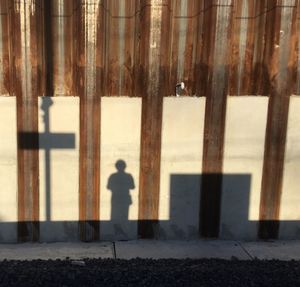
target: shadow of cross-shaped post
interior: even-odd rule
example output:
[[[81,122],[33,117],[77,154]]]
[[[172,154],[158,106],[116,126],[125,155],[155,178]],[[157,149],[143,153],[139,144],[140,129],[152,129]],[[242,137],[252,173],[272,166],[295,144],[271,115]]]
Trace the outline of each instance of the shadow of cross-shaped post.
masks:
[[[49,97],[43,97],[42,100],[41,109],[44,113],[43,116],[44,128],[45,128],[43,133],[29,132],[19,132],[18,136],[19,138],[19,149],[41,149],[45,150],[45,182],[46,204],[46,220],[51,222],[51,170],[50,151],[53,149],[75,149],[75,133],[50,133],[50,116],[49,109],[53,104],[53,100]]]

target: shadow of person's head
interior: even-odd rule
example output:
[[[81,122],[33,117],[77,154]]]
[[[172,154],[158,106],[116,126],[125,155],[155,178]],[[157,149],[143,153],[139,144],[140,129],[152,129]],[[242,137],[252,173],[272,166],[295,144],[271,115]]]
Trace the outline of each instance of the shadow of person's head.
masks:
[[[121,160],[117,160],[117,163],[116,161],[115,166],[119,173],[120,172],[124,172],[126,168],[126,164],[125,161]]]

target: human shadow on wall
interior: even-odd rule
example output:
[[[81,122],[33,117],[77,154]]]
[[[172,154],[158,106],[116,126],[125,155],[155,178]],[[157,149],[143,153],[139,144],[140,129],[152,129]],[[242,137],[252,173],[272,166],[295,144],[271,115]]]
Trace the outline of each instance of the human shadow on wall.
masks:
[[[123,229],[124,226],[126,228],[129,222],[129,208],[132,203],[132,199],[129,191],[135,188],[134,180],[131,174],[125,172],[126,166],[126,162],[121,159],[116,161],[115,165],[117,172],[110,175],[108,179],[107,185],[107,189],[111,191],[112,194],[111,199],[111,223],[113,226],[115,236],[122,239],[126,239],[127,237],[126,233]]]

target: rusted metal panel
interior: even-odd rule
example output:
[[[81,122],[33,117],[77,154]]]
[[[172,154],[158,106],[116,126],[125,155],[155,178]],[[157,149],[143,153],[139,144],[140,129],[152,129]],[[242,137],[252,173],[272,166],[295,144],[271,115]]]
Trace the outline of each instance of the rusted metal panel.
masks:
[[[133,85],[134,61],[136,30],[135,31],[136,23],[136,17],[138,9],[138,2],[135,0],[122,1],[115,0],[106,2],[106,36],[106,65],[107,69],[106,74],[106,96],[134,96]]]
[[[170,1],[154,0],[152,1],[142,1],[142,7],[140,18],[140,33],[142,36],[140,46],[140,62],[139,60],[141,82],[138,90],[142,97],[142,113],[141,142],[139,194],[138,233],[139,237],[144,238],[150,238],[155,237],[157,229],[159,198],[160,176],[161,142],[162,109],[163,97],[166,93],[168,81],[168,71],[170,52]]]
[[[205,12],[204,26],[209,27],[205,30],[203,40],[207,45],[203,51],[203,57],[202,62],[207,63],[208,69],[208,73],[206,95],[207,96],[205,114],[204,139],[202,172],[203,176],[201,188],[200,225],[200,234],[205,237],[218,237],[219,232],[220,210],[222,182],[223,154],[224,137],[227,93],[228,83],[228,69],[230,42],[231,25],[233,17],[233,5],[232,1],[221,1],[210,7]]]
[[[289,104],[290,95],[292,95],[297,55],[296,26],[296,1],[280,1],[276,7],[269,10],[267,31],[268,31],[267,47],[270,59],[268,67],[269,76],[269,80],[271,84],[271,91],[268,109],[268,114],[266,134],[261,194],[260,205],[260,220],[258,234],[259,238],[277,238],[279,226],[279,218],[280,204],[282,189],[282,184],[286,138]]]
[[[9,25],[8,8],[8,4],[7,0],[1,0],[0,3],[0,95],[10,95],[10,67],[9,62],[10,64],[9,49]]]
[[[171,48],[172,50],[171,55],[172,59],[170,65],[170,84],[169,95],[175,95],[175,87],[177,83],[184,82],[186,87],[181,95],[196,95],[196,83],[195,85],[196,77],[195,73],[196,63],[196,57],[197,45],[202,44],[198,39],[199,20],[197,19],[202,16],[203,12],[201,9],[203,1],[195,0],[177,0],[172,2],[172,39]]]
[[[205,131],[203,161],[203,175],[200,218],[200,229],[203,236],[217,236],[219,225],[223,156],[224,133],[227,95],[253,95],[270,96],[265,151],[260,212],[259,237],[276,237],[278,230],[277,222],[279,213],[286,131],[290,94],[300,94],[300,59],[299,55],[300,7],[298,0],[213,0],[129,0],[125,1],[91,0],[16,1],[0,0],[0,95],[17,95],[18,133],[37,133],[37,97],[45,94],[44,87],[47,76],[47,95],[76,95],[80,97],[80,238],[87,241],[99,238],[100,116],[100,99],[101,95],[116,96],[142,96],[141,159],[139,208],[139,236],[153,238],[158,219],[162,107],[163,96],[175,95],[175,85],[182,80],[186,86],[183,96],[206,96]],[[19,240],[33,240],[38,238],[38,223],[30,224],[38,220],[38,154],[36,149],[23,150],[20,136],[18,150],[19,194],[19,220],[26,223],[19,225]],[[37,138],[33,137],[29,145],[37,146]]]
[[[78,93],[80,97],[80,163],[79,194],[80,204],[79,208],[80,230],[80,238],[84,241],[90,241],[99,239],[99,225],[100,171],[100,100],[103,92],[100,83],[102,79],[103,62],[101,58],[103,47],[103,43],[101,34],[104,23],[104,13],[101,0],[94,0],[92,1],[82,0],[78,9],[77,19],[78,25],[78,35],[77,46],[78,50],[77,69]]]
[[[298,3],[297,10],[297,17],[296,21],[297,25],[297,34],[296,32],[297,38],[297,71],[296,82],[294,90],[294,94],[299,95],[300,95],[300,3]]]
[[[234,95],[238,95],[251,94],[249,84],[251,76],[252,68],[252,63],[254,48],[254,33],[253,29],[256,17],[255,12],[255,1],[242,0],[244,1],[237,1],[235,8],[235,12],[233,24],[232,42],[229,84],[229,94]]]
[[[268,77],[266,80],[266,70],[263,59],[264,36],[266,24],[266,0],[260,1],[253,1],[253,4],[250,0],[248,3],[248,13],[249,17],[247,25],[246,47],[245,48],[244,63],[239,63],[243,68],[242,73],[238,76],[242,78],[239,79],[240,83],[240,95],[266,95],[269,88],[269,84]]]
[[[134,89],[134,85],[135,57],[137,46],[136,47],[137,35],[136,25],[137,17],[137,11],[140,9],[139,2],[135,0],[131,0],[126,2],[125,9],[125,26],[124,33],[125,31],[124,58],[124,62],[122,68],[123,70],[121,75],[123,79],[122,84],[123,90],[122,95],[135,96]]]
[[[208,4],[204,1],[201,1],[199,4],[200,13],[199,11],[196,15],[197,19],[196,25],[197,27],[197,31],[195,36],[197,40],[195,50],[195,58],[194,77],[195,81],[194,82],[194,87],[196,95],[201,96],[205,96],[206,91],[207,75],[208,72],[207,57],[203,56],[206,51],[204,44],[204,31],[207,29],[205,25],[208,22],[207,17],[204,17],[205,5]]]
[[[267,25],[267,21],[276,21],[269,19],[275,16],[270,11],[283,9],[285,7],[293,6],[291,2],[262,0],[258,1],[250,1],[244,0],[235,2],[235,18],[233,26],[233,43],[231,57],[230,80],[229,95],[270,95],[271,85],[268,68],[271,58],[272,44],[268,36],[274,32],[275,26]]]
[[[267,95],[271,92],[267,66],[270,60],[270,50],[267,40],[272,28],[266,26],[266,19],[273,16],[266,12],[291,5],[290,2],[261,0],[242,0],[231,3],[235,12],[234,21],[229,28],[233,30],[230,66],[229,95]],[[175,0],[170,2],[169,12],[172,23],[171,27],[172,39],[170,45],[171,51],[168,69],[170,79],[166,95],[175,95],[174,88],[177,83],[182,81],[186,83],[186,88],[182,95],[190,95],[206,96],[205,90],[208,83],[208,67],[201,55],[203,51],[212,52],[206,48],[212,45],[203,38],[203,33],[210,28],[203,21],[204,13],[213,8],[226,6],[227,2],[196,0]],[[128,0],[124,1],[115,0],[111,1],[103,0],[101,5],[105,12],[105,23],[102,28],[104,36],[105,48],[100,52],[105,54],[105,74],[104,81],[105,94],[111,96],[138,96],[142,94],[136,92],[139,85],[139,41],[138,37],[144,37],[139,30],[138,20],[140,11],[152,5],[151,1]],[[76,85],[77,39],[76,22],[72,16],[79,6],[80,2],[73,0],[54,0],[52,1],[44,1],[45,8],[44,12],[45,16],[44,28],[45,32],[45,41],[43,49],[46,59],[46,70],[42,72],[47,74],[47,95],[76,95]],[[7,94],[9,87],[9,59],[7,34],[6,5],[12,1],[0,0],[1,17],[0,38],[2,34],[0,50],[0,70],[0,87],[3,94]],[[300,82],[298,77],[294,93],[299,93]],[[162,5],[167,6],[169,1],[163,1]]]
[[[39,177],[38,172],[39,168],[38,149],[22,149],[21,134],[29,131],[35,135],[27,139],[29,145],[38,146],[38,96],[41,95],[41,87],[42,77],[41,73],[42,67],[42,40],[43,36],[42,25],[42,1],[12,1],[9,14],[11,27],[11,46],[13,77],[13,93],[17,98],[17,120],[18,142],[18,241],[37,241],[39,237]]]
[[[266,34],[269,31],[266,31],[266,19],[271,15],[267,14],[268,9],[274,9],[267,6],[268,2],[267,0],[253,1],[244,0],[242,1],[237,1],[235,5],[235,14],[233,26],[233,44],[231,54],[231,61],[229,85],[229,95],[268,95],[270,90],[270,85],[267,67],[269,60],[269,54],[265,44]]]
[[[64,95],[67,96],[74,95],[73,82],[73,53],[74,47],[73,34],[73,13],[76,2],[73,0],[54,0],[52,1],[46,1],[45,14],[45,26],[47,30],[45,34],[47,63],[47,69],[48,81],[47,85],[48,91],[47,95],[60,96]]]
[[[123,12],[124,13],[124,5],[118,5],[118,1],[109,1],[107,9],[109,13],[107,19],[108,19],[106,37],[107,35],[107,60],[106,90],[107,90],[106,94],[111,95],[119,95],[120,89],[120,77],[121,61],[120,57],[124,56],[124,50],[122,46],[124,43],[124,23],[121,27],[120,22],[119,14]]]

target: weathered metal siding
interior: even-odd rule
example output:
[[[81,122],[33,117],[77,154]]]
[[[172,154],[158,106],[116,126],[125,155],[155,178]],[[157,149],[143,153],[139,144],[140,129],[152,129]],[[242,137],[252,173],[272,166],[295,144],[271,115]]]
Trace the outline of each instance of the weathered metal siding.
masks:
[[[143,78],[141,82],[144,85],[139,88],[139,92],[142,97],[141,151],[140,160],[140,180],[139,203],[139,218],[140,222],[138,228],[139,236],[143,238],[148,237],[153,237],[156,229],[155,225],[158,219],[159,194],[161,149],[161,137],[163,97],[166,93],[168,85],[168,73],[170,49],[170,1],[152,1],[150,6],[150,1],[144,0],[142,5],[143,9],[141,12],[141,28],[140,33],[147,36],[141,38],[139,71]]]
[[[80,235],[82,240],[95,240],[99,238],[99,211],[100,181],[100,99],[103,94],[101,82],[103,68],[101,67],[104,61],[101,52],[103,48],[103,31],[102,29],[104,21],[104,10],[100,0],[96,0],[90,1],[82,0],[77,11],[78,19],[78,38],[77,43],[78,47],[77,62],[77,76],[78,84],[77,91],[80,98],[80,169],[79,184],[80,214],[79,218],[81,222],[80,227]]]
[[[203,1],[191,0],[183,1],[177,0],[172,2],[171,10],[172,24],[171,28],[172,34],[171,47],[170,76],[169,94],[175,94],[175,87],[177,83],[184,82],[187,87],[182,95],[196,95],[196,82],[198,82],[198,75],[196,74],[197,62],[197,49],[200,49],[201,44],[201,40],[203,13]]]
[[[8,2],[4,0],[1,0],[0,3],[0,58],[0,94],[3,95],[9,95],[10,91],[10,76],[9,53],[9,31]]]
[[[11,28],[13,32],[10,37],[11,43],[12,82],[11,93],[17,97],[17,121],[18,143],[18,218],[19,221],[18,230],[19,240],[23,241],[30,240],[38,240],[39,228],[39,176],[38,174],[39,166],[38,149],[25,149],[24,146],[30,145],[34,147],[38,146],[38,96],[42,96],[42,86],[43,82],[42,77],[43,64],[42,57],[42,46],[43,42],[42,35],[42,28],[43,16],[42,1],[10,1],[9,11]],[[31,133],[31,136],[25,136]]]
[[[73,65],[74,39],[73,24],[74,10],[78,9],[73,0],[56,0],[52,1],[45,1],[45,49],[47,52],[45,56],[48,66],[47,74],[48,78],[48,91],[47,95],[61,96],[64,95],[68,96],[70,95],[74,95],[74,74]]]
[[[142,97],[142,108],[138,232],[140,237],[154,237],[157,230],[160,182],[161,146],[163,106],[163,97],[174,96],[176,83],[184,82],[186,86],[181,96],[206,97],[202,169],[203,176],[202,185],[199,232],[204,236],[217,237],[219,233],[220,211],[223,171],[223,157],[227,99],[229,95],[240,96],[252,95],[269,97],[269,103],[261,193],[259,237],[277,237],[287,125],[290,95],[300,93],[300,59],[299,55],[300,5],[298,0],[97,0],[17,0],[0,0],[0,95],[17,96],[18,156],[18,198],[19,240],[38,240],[39,229],[38,149],[23,149],[26,132],[32,134],[27,145],[38,146],[38,110],[37,101],[39,96],[76,96],[80,98],[80,160],[79,164],[80,234],[82,240],[94,240],[99,238],[100,165],[100,118],[101,96]]]
[[[202,172],[204,176],[202,180],[201,206],[200,213],[200,228],[203,236],[217,237],[218,233],[220,212],[221,196],[224,140],[227,96],[228,84],[228,76],[229,72],[228,68],[231,33],[233,13],[233,1],[216,1],[214,6],[209,7],[205,16],[204,22],[208,28],[204,33],[204,39],[210,44],[203,55],[208,66],[208,78],[206,86],[206,93],[207,97],[206,102],[205,116],[204,137]]]
[[[142,81],[139,71],[141,50],[140,43],[147,35],[141,26],[140,18],[143,17],[143,10],[158,3],[162,3],[169,11],[169,20],[171,24],[168,30],[170,40],[168,44],[171,51],[168,56],[166,69],[169,76],[168,87],[164,96],[175,95],[175,85],[182,80],[187,85],[182,94],[188,96],[207,96],[205,88],[209,80],[208,74],[209,66],[207,62],[214,52],[210,49],[215,43],[206,40],[206,33],[218,25],[217,18],[206,20],[213,9],[226,10],[227,2],[199,0],[150,1],[132,0],[123,1],[115,0],[111,1],[103,0],[98,4],[102,7],[104,20],[100,28],[103,34],[102,45],[99,52],[104,58],[104,76],[103,83],[105,96],[141,96],[138,87]],[[229,26],[222,28],[226,34],[231,35],[227,39],[230,46],[228,89],[228,95],[269,95],[271,87],[269,74],[272,48],[273,43],[270,37],[277,25],[268,25],[272,18],[274,9],[279,10],[285,7],[294,7],[297,12],[296,25],[299,31],[299,1],[293,2],[269,0],[252,0],[232,1],[232,20]],[[73,0],[41,1],[45,7],[43,11],[44,21],[40,23],[40,37],[44,37],[43,58],[46,67],[42,76],[47,84],[45,95],[76,95],[76,63],[78,55],[78,31],[75,26],[78,21],[78,10],[81,6],[80,2]],[[1,27],[0,32],[1,43],[0,50],[0,91],[2,95],[12,94],[9,89],[12,60],[9,55],[10,31],[7,10],[12,0],[0,0]],[[297,68],[298,72],[294,79],[293,86],[293,93],[299,94],[299,58],[296,52]],[[163,34],[162,30],[156,29],[156,33]]]
[[[268,7],[271,11],[272,17],[269,17],[267,24],[269,33],[266,34],[270,37],[268,50],[270,59],[269,64],[270,98],[269,103],[265,145],[265,151],[261,194],[260,213],[261,222],[259,228],[259,237],[264,238],[277,237],[279,226],[278,220],[279,216],[283,177],[284,159],[288,118],[290,95],[292,94],[296,63],[295,59],[297,49],[296,44],[296,11],[295,7],[296,1],[292,0],[285,0],[278,4],[284,6]]]
[[[137,49],[137,28],[139,5],[138,1],[134,0],[124,1],[112,0],[114,1],[107,1],[103,4],[106,15],[105,31],[106,39],[105,47],[106,55],[105,57],[106,61],[106,79],[105,83],[106,91],[105,95],[116,96],[134,96],[134,69],[136,49]]]
[[[299,37],[300,29],[300,4],[298,1],[297,6],[297,14],[296,19],[297,17],[296,24],[296,34],[297,50],[295,57],[296,62],[297,60],[297,75],[295,81],[293,93],[297,95],[300,95],[300,55],[300,41]]]

